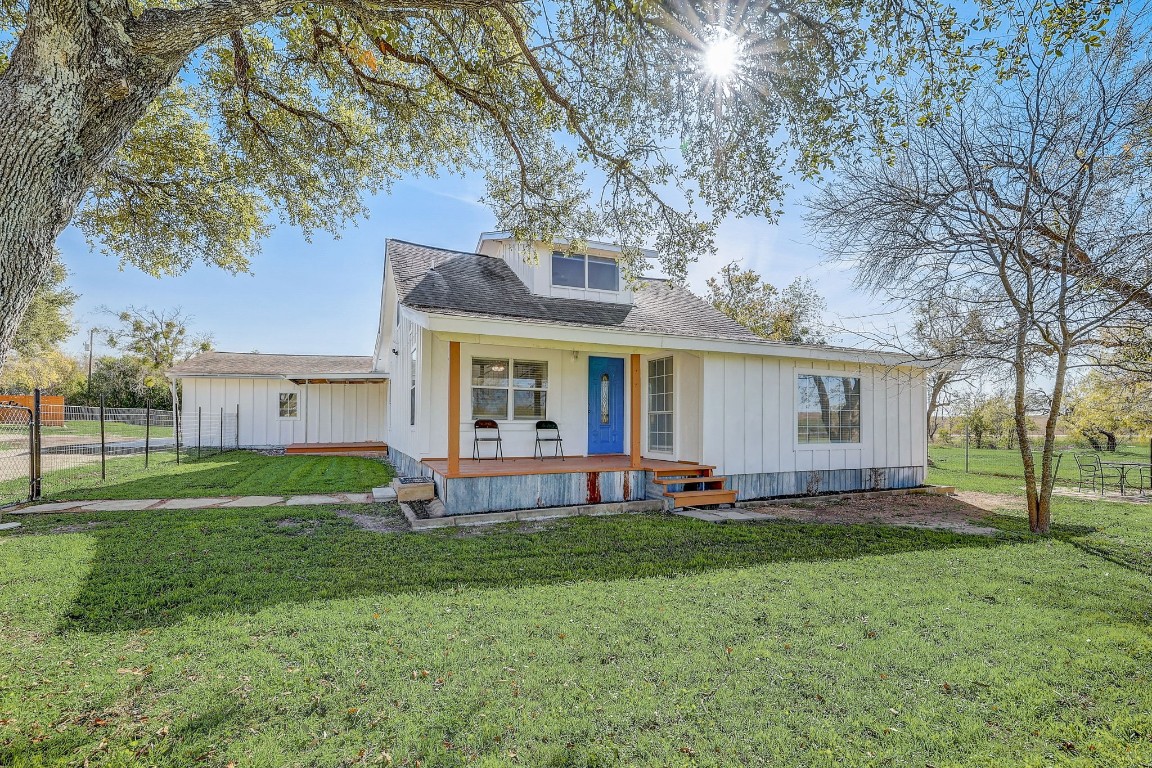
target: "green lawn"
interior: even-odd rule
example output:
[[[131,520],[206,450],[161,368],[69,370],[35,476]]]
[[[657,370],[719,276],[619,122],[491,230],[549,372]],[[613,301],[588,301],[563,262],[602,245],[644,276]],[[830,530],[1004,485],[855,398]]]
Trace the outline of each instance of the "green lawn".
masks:
[[[1017,478],[1023,476],[1022,461],[1018,449],[976,449],[972,448],[969,457],[969,471],[973,474],[983,474]],[[929,449],[929,455],[938,468],[951,471],[964,472],[964,447],[946,447],[933,445]],[[1078,477],[1078,468],[1073,454],[1091,451],[1069,447],[1061,447],[1057,454],[1062,454],[1059,465],[1058,481],[1067,485],[1075,484]],[[1137,461],[1147,463],[1151,461],[1148,444],[1120,446],[1115,453],[1100,453],[1102,461]]]
[[[41,432],[45,442],[51,444],[51,438],[63,436],[76,436],[80,435],[94,437],[98,441],[100,433],[100,422],[96,420],[70,420],[65,422],[64,426],[57,427],[49,426],[42,426]],[[141,425],[112,421],[105,421],[105,434],[107,439],[132,437],[141,439],[145,438],[146,428]],[[171,438],[175,432],[171,426],[161,426],[153,425],[147,430],[150,437],[155,438]]]
[[[184,498],[232,495],[280,495],[334,492],[364,492],[391,481],[393,472],[387,464],[369,458],[346,456],[268,456],[248,451],[233,451],[199,459],[182,458],[178,465],[173,452],[161,452],[152,456],[146,470],[143,456],[111,457],[107,463],[107,479],[101,482],[99,461],[44,473],[43,492],[45,500],[161,498]],[[0,497],[26,491],[27,479],[19,479],[0,484]]]
[[[1123,547],[1152,548],[1152,507],[1061,500],[1059,535],[1041,540],[1020,532],[1020,518],[1009,513],[993,519],[1006,530],[999,540],[905,528],[784,523],[718,525],[663,515],[568,519],[542,528],[393,535],[364,532],[326,508],[38,516],[21,533],[0,538],[0,765],[179,766],[610,766],[1137,766],[1152,763],[1152,605],[1148,571],[1120,565],[1086,548],[1100,528],[1123,532]],[[968,475],[968,487],[1011,480]]]

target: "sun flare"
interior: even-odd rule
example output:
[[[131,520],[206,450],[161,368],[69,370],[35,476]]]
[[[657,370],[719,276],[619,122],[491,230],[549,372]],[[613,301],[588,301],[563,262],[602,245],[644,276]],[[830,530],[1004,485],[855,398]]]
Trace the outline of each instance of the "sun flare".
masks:
[[[726,34],[721,34],[707,46],[704,52],[704,67],[710,75],[718,80],[726,80],[734,74],[739,64],[740,56],[740,48],[739,41],[736,37]]]

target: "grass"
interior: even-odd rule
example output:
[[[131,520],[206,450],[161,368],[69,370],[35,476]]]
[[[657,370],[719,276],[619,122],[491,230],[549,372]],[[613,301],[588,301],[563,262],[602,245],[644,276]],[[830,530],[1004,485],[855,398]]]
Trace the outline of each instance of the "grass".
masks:
[[[900,528],[795,524],[717,525],[663,515],[569,519],[543,529],[391,535],[364,532],[328,507],[135,514],[53,515],[29,519],[27,532],[0,540],[0,765],[178,766],[524,765],[539,766],[948,766],[1145,765],[1152,761],[1152,608],[1147,575],[1101,558],[1069,540],[1092,527],[1079,521],[1059,537],[1039,539],[1011,530],[1019,518],[1006,513],[1000,539]],[[1148,540],[1152,508],[1075,500],[1065,514],[1109,526],[1122,511],[1127,529]]]
[[[1152,504],[1126,503],[1114,496],[1107,500],[1093,501],[1056,494],[1052,500],[1053,533],[1056,537],[1085,551],[1152,576]],[[1001,528],[1016,532],[1025,532],[1022,468],[1019,455],[1016,451],[996,450],[973,451],[970,465],[972,472],[964,474],[962,448],[957,465],[955,456],[934,448],[929,452],[938,466],[929,471],[928,481],[935,484],[954,486],[958,489],[1013,496],[1016,500],[1012,511],[1021,513],[1001,516],[993,521]],[[1119,461],[1147,461],[1146,446],[1124,447],[1110,456]],[[1059,477],[1062,485],[1074,487],[1077,473],[1074,461],[1062,462]]]
[[[42,437],[50,439],[55,436],[90,436],[98,439],[100,434],[100,422],[96,420],[70,420],[65,422],[63,426],[41,426]],[[146,430],[143,425],[112,421],[105,421],[105,434],[107,439],[137,438],[144,439]],[[152,425],[148,431],[150,438],[172,438],[174,433],[173,427]]]
[[[368,458],[347,456],[269,456],[247,451],[233,451],[199,459],[182,458],[178,465],[173,452],[161,452],[151,456],[149,468],[145,469],[143,456],[116,457],[107,460],[108,478],[101,482],[99,461],[44,473],[43,490],[45,500],[184,498],[236,495],[284,495],[335,492],[364,492],[389,482],[394,474],[388,465]],[[0,483],[0,496],[15,496],[26,490],[26,478]]]
[[[1022,478],[1024,469],[1018,449],[972,449],[969,454],[969,474],[1015,478]],[[963,473],[965,464],[964,447],[933,446],[929,447],[929,456],[939,469]],[[1101,453],[1102,461],[1126,461],[1147,463],[1151,461],[1148,444],[1119,446],[1116,453]],[[1062,456],[1057,477],[1061,484],[1074,485],[1078,478],[1078,469],[1072,454],[1090,452],[1084,449],[1068,447],[1058,451]]]

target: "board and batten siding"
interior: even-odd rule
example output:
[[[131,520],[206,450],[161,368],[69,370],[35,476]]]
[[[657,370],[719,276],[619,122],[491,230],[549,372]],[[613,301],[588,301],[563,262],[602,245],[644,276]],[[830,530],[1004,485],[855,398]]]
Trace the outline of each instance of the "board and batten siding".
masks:
[[[200,378],[182,378],[182,400],[181,407],[182,433],[194,436],[198,408],[202,408],[206,435],[210,424],[217,428],[222,407],[229,420],[228,428],[233,429],[231,418],[239,411],[239,446],[244,447],[275,447],[298,443],[368,442],[385,440],[387,383],[353,384],[299,384],[273,377]],[[283,392],[296,392],[298,397],[298,416],[294,418],[279,418],[279,395]]]
[[[924,376],[921,370],[747,355],[719,354],[702,356],[702,463],[714,465],[726,475],[919,467],[926,466],[925,395]],[[807,373],[861,377],[861,442],[857,444],[808,446],[797,444],[796,426],[797,375]]]

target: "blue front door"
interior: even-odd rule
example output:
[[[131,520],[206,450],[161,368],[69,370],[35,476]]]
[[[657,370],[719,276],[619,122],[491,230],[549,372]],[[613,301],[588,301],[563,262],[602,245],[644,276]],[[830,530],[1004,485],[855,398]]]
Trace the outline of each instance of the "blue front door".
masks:
[[[606,358],[589,356],[588,438],[588,455],[605,454],[622,454],[624,450],[624,360],[620,358]]]

